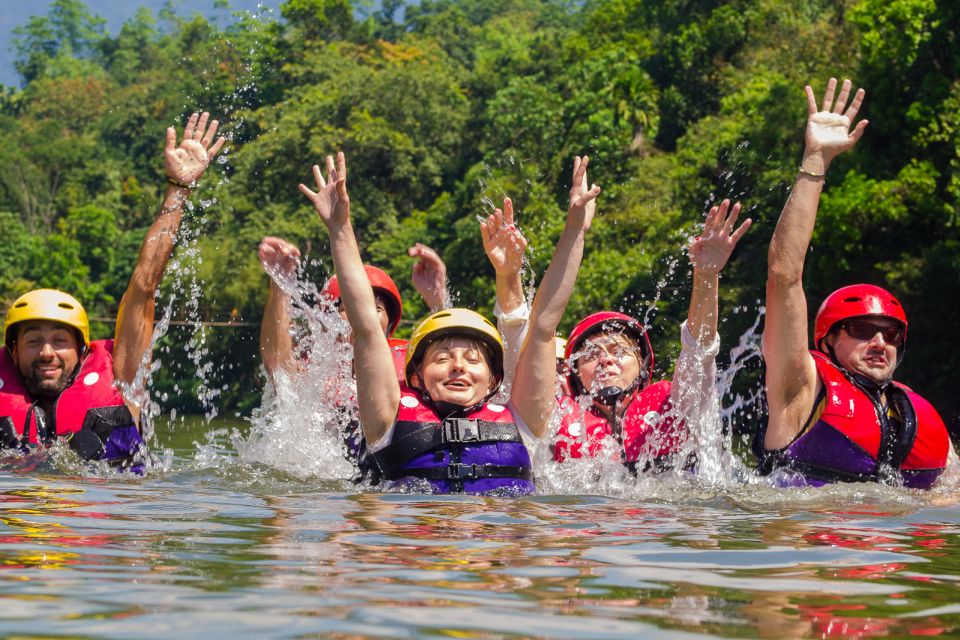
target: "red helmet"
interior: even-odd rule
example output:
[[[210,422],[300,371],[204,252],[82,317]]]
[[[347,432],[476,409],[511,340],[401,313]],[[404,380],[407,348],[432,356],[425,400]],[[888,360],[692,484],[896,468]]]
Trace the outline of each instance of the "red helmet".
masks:
[[[363,265],[368,279],[375,293],[380,293],[385,297],[388,304],[387,313],[389,320],[388,332],[387,337],[391,337],[399,324],[402,314],[402,300],[397,286],[387,273],[376,267],[369,265]],[[340,289],[337,277],[335,274],[327,281],[322,290],[322,294],[330,299],[335,301],[340,298]]]
[[[568,338],[565,351],[565,359],[569,360],[587,338],[596,333],[603,331],[622,331],[632,336],[639,343],[647,368],[641,372],[641,376],[651,381],[654,367],[654,355],[649,338],[641,323],[626,314],[610,311],[601,311],[590,315],[585,318],[574,327]],[[583,387],[578,375],[575,371],[575,367],[571,367],[571,372],[568,377],[569,387],[580,394],[584,392]]]
[[[903,325],[905,343],[908,323],[902,306],[892,294],[878,286],[866,284],[857,284],[840,288],[832,293],[824,300],[817,313],[815,321],[814,346],[820,351],[822,341],[837,323],[850,318],[861,316],[878,316],[893,319]]]

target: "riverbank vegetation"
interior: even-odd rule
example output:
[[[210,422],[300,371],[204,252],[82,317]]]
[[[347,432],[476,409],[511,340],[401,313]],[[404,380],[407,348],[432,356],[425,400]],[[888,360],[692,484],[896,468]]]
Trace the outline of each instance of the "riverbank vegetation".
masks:
[[[257,261],[256,246],[264,234],[286,236],[317,262],[306,275],[321,281],[329,270],[326,237],[296,185],[325,154],[342,148],[349,158],[351,202],[366,260],[386,268],[402,286],[407,321],[425,313],[410,284],[406,248],[419,240],[436,248],[446,260],[455,300],[490,314],[494,276],[482,252],[476,216],[509,193],[532,244],[532,272],[542,273],[561,226],[571,156],[590,154],[592,176],[605,190],[564,330],[589,310],[621,307],[652,322],[659,374],[668,374],[690,289],[684,246],[712,201],[738,198],[756,222],[721,280],[722,338],[729,348],[754,321],[763,300],[767,244],[799,164],[805,115],[804,83],[819,92],[829,76],[849,77],[868,91],[862,114],[871,121],[862,143],[832,165],[805,276],[812,306],[838,286],[862,280],[888,286],[903,300],[910,319],[908,353],[898,377],[928,397],[953,420],[960,408],[957,383],[960,271],[960,4],[943,0],[735,0],[730,2],[637,0],[428,0],[405,8],[396,0],[364,15],[346,0],[288,0],[277,15],[245,16],[222,28],[199,15],[185,18],[143,10],[112,35],[79,0],[54,0],[47,16],[36,16],[17,33],[16,64],[24,84],[0,94],[0,299],[8,302],[31,287],[52,286],[74,293],[97,318],[113,318],[142,238],[161,198],[163,130],[198,108],[219,115],[232,137],[228,152],[199,188],[174,273],[168,273],[161,298],[175,317],[237,323],[229,327],[173,327],[157,353],[163,363],[155,393],[164,407],[247,409],[259,403],[260,379],[255,326],[266,298],[267,280]],[[113,327],[101,321],[94,333],[107,338]],[[756,370],[744,372],[744,384],[759,384]]]

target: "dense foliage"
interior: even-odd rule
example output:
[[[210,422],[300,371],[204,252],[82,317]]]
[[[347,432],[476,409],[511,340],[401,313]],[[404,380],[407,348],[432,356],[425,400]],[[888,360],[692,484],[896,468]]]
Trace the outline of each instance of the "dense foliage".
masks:
[[[690,286],[684,246],[710,202],[726,196],[741,199],[756,222],[723,277],[721,334],[729,347],[754,320],[763,298],[767,243],[800,159],[805,106],[801,87],[810,82],[820,92],[828,76],[851,77],[869,91],[863,113],[871,122],[859,147],[832,166],[804,279],[812,306],[836,286],[861,280],[890,286],[902,299],[911,317],[909,351],[899,376],[955,417],[960,403],[952,388],[960,360],[953,326],[960,323],[960,4],[943,0],[682,0],[426,0],[403,11],[397,0],[362,18],[347,0],[287,0],[278,17],[244,17],[222,30],[198,15],[187,19],[141,11],[112,36],[79,0],[55,0],[48,15],[35,17],[17,32],[16,61],[24,86],[0,95],[0,234],[0,297],[7,301],[33,286],[55,286],[77,294],[96,317],[111,318],[126,285],[139,241],[160,199],[163,129],[198,107],[223,116],[233,139],[226,163],[212,167],[190,217],[178,266],[167,276],[163,300],[174,300],[174,318],[192,309],[203,319],[258,322],[268,284],[256,258],[256,245],[265,234],[287,237],[318,262],[309,275],[320,280],[329,268],[325,234],[296,188],[323,154],[343,148],[349,160],[351,200],[366,259],[389,269],[403,288],[410,321],[425,311],[409,286],[406,247],[421,240],[442,252],[458,302],[490,312],[493,276],[482,252],[475,216],[509,193],[532,243],[532,271],[541,274],[560,229],[572,154],[590,153],[592,176],[605,190],[565,329],[587,310],[618,306],[652,320],[661,372],[668,373]],[[191,329],[172,330],[161,350],[160,391],[171,394],[165,405],[198,408],[190,375],[204,365],[207,402],[242,409],[259,402],[256,327],[211,328],[198,338]],[[193,359],[176,345],[192,338]]]

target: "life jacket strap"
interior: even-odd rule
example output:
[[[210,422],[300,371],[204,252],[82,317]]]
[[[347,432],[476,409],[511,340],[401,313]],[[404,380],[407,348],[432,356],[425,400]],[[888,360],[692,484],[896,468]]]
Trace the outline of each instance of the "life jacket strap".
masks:
[[[493,478],[509,478],[532,481],[533,477],[531,469],[525,466],[487,465],[452,463],[446,466],[429,468],[398,469],[387,475],[387,479],[393,480],[411,476],[429,480],[459,482]]]
[[[505,442],[522,443],[522,437],[516,424],[457,418],[449,418],[441,424],[404,421],[397,422],[391,444],[373,455],[382,470],[400,467],[407,461],[421,454],[452,444],[476,444],[490,442]]]

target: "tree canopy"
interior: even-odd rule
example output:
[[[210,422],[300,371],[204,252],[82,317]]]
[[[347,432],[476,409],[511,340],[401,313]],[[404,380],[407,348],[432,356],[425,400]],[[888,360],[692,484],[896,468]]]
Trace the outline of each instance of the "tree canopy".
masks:
[[[951,328],[960,317],[960,5],[942,0],[754,0],[662,2],[658,0],[428,0],[404,7],[393,1],[364,16],[347,0],[288,0],[275,20],[241,15],[230,26],[142,10],[114,35],[78,0],[54,0],[47,14],[16,30],[16,66],[24,85],[0,94],[0,149],[6,169],[0,176],[0,295],[7,303],[31,287],[52,286],[72,292],[99,318],[114,317],[142,237],[161,198],[163,130],[199,108],[221,117],[231,137],[230,148],[203,183],[163,289],[178,318],[190,310],[202,320],[259,320],[268,287],[255,250],[263,235],[283,235],[318,263],[309,274],[321,280],[330,268],[325,234],[297,187],[324,154],[343,149],[349,160],[353,214],[366,259],[387,269],[402,288],[409,322],[425,313],[409,281],[407,247],[420,240],[442,253],[458,303],[491,313],[494,275],[483,254],[475,217],[510,194],[532,245],[531,269],[542,274],[562,225],[572,155],[590,154],[592,178],[605,189],[564,330],[590,310],[618,308],[650,320],[661,375],[669,372],[690,290],[685,245],[713,201],[739,198],[756,223],[721,280],[722,338],[731,347],[763,304],[767,244],[799,163],[805,114],[804,84],[821,90],[829,76],[848,77],[868,91],[862,114],[871,121],[862,142],[831,168],[804,277],[811,313],[826,294],[842,285],[863,281],[888,286],[903,301],[910,320],[908,352],[899,376],[954,419],[960,408],[953,386],[960,357]],[[194,335],[193,328],[172,330],[161,347],[157,394],[169,405],[195,411],[207,402],[242,411],[258,403],[260,386],[255,328],[237,326]],[[100,322],[94,330],[104,338],[112,327]]]

